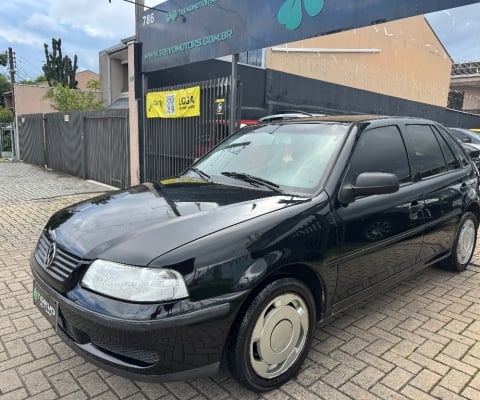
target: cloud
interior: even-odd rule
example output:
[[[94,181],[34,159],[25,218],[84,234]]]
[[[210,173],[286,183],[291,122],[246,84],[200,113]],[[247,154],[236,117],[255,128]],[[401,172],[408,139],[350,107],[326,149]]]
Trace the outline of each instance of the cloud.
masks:
[[[59,22],[60,25],[83,31],[87,35],[93,38],[104,38],[111,39],[124,37],[128,30],[127,37],[134,32],[134,6],[123,1],[114,0],[111,4],[105,0],[92,2],[92,0],[64,0],[60,2],[55,0],[47,0],[45,9],[49,17]]]
[[[18,61],[19,75],[34,77],[42,74],[42,66],[45,58],[43,46],[46,42],[51,50],[51,38],[62,38],[62,51],[73,59],[74,54],[78,55],[79,70],[88,69],[98,72],[99,51],[117,44],[122,39],[134,34],[134,5],[121,0],[112,0],[111,4],[106,0],[44,0],[40,2],[36,0],[9,0],[4,2],[0,16],[0,52],[9,47],[13,48]],[[5,72],[0,67],[0,73]]]
[[[65,32],[65,29],[61,26],[60,26],[58,22],[52,18],[46,15],[38,13],[35,13],[25,21],[24,29],[26,28],[28,29],[44,31],[60,31]]]
[[[433,29],[452,58],[455,62],[472,61],[480,61],[480,43],[477,38],[480,32],[480,4],[474,4],[466,6],[438,12],[427,15],[426,17]]]
[[[42,45],[44,42],[43,36],[39,35],[34,32],[29,32],[22,29],[11,26],[6,26],[2,24],[0,30],[0,39],[4,39],[6,41],[10,44],[19,43],[23,44]]]

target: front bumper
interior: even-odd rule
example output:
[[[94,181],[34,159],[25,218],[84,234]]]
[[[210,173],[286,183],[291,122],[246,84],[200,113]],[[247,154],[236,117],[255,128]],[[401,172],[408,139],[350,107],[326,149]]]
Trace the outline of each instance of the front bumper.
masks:
[[[49,287],[38,274],[32,264],[32,271],[36,286],[43,291],[52,303],[58,304],[55,328],[59,336],[75,351],[94,364],[113,373],[132,379],[159,382],[173,380],[182,380],[215,374],[219,368],[226,339],[238,307],[247,293],[243,292],[231,297],[227,301],[183,314],[144,321],[118,318],[98,313],[77,304]]]

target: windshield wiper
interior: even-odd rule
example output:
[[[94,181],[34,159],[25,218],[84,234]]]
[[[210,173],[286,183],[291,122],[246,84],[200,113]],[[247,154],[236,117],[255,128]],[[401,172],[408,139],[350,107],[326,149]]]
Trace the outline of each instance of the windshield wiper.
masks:
[[[244,142],[236,143],[231,144],[223,148],[226,149],[237,147],[245,147],[251,144],[251,143],[249,140],[248,142]]]
[[[194,172],[205,180],[208,181],[209,181],[210,177],[211,176],[207,174],[201,170],[195,167],[191,167],[188,169]]]
[[[279,189],[279,185],[265,179],[248,174],[247,173],[231,172],[225,171],[227,172],[221,172],[222,175],[235,179],[241,180],[249,183],[254,184],[268,188],[273,191],[280,193],[284,193]]]

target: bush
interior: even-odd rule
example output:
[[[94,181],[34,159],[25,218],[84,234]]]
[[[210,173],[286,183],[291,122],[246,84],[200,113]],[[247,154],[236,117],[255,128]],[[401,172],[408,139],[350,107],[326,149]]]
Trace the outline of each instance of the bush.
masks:
[[[56,85],[56,86],[49,88],[45,96],[46,99],[50,100],[53,109],[61,112],[74,111],[100,111],[105,109],[105,107],[101,101],[97,99],[96,95],[92,92],[81,91],[76,89],[70,89],[69,87],[65,87],[61,85]]]
[[[2,107],[0,107],[0,123],[10,123],[14,121],[14,119],[13,112]]]

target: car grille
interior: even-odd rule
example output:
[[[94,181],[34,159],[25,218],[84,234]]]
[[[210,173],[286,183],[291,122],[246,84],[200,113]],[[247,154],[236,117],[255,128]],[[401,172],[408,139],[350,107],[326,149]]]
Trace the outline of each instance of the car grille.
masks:
[[[62,312],[60,312],[59,324],[59,328],[76,343],[83,344],[90,342],[103,352],[123,361],[140,367],[147,367],[156,364],[160,358],[158,352],[149,350],[127,347],[119,343],[114,343],[106,337],[100,333],[89,332],[88,334],[72,326],[65,318]]]
[[[142,367],[146,367],[155,364],[159,361],[159,355],[157,352],[149,350],[137,349],[126,347],[118,343],[113,343],[100,335],[94,335],[90,334],[90,338],[92,343],[103,351],[110,354],[115,357],[123,360],[129,363],[135,364]]]
[[[90,264],[91,260],[86,260],[74,255],[71,253],[64,250],[57,246],[54,258],[50,266],[46,267],[45,265],[45,261],[49,247],[53,242],[44,230],[37,244],[34,255],[37,262],[42,272],[48,274],[49,282],[52,279],[61,284],[64,289],[66,289],[64,284],[71,282],[76,274],[82,266]]]

